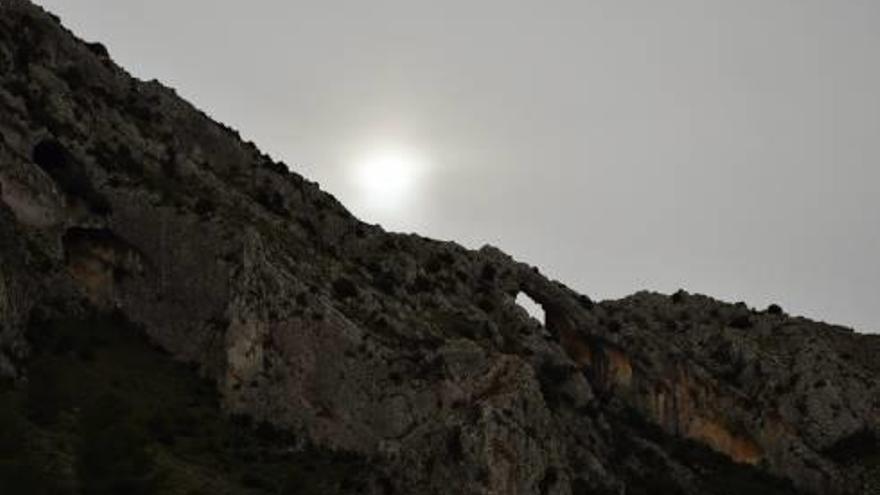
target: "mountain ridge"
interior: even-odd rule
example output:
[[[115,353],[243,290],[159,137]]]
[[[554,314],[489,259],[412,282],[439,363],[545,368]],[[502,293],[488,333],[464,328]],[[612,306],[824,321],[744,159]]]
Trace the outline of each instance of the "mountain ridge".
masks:
[[[346,453],[370,466],[355,488],[341,483],[325,491],[373,493],[741,493],[876,493],[880,454],[877,443],[880,400],[873,357],[880,346],[879,338],[787,315],[778,306],[759,311],[682,291],[669,296],[644,291],[618,301],[594,302],[489,245],[476,251],[412,234],[393,234],[356,219],[331,195],[268,156],[155,81],[140,82],[115,65],[103,45],[79,41],[54,17],[25,0],[9,0],[0,7],[0,232],[0,372],[11,379],[13,396],[30,382],[29,363],[52,363],[40,333],[68,321],[95,321],[95,327],[133,328],[176,363],[188,363],[216,392],[216,417],[241,417],[291,435],[290,450],[307,444],[330,453]],[[81,490],[94,472],[68,466],[55,474]],[[514,300],[522,292],[545,308],[545,322],[535,321]],[[282,494],[286,488],[235,487],[234,483],[213,492]],[[150,436],[143,449],[176,458],[175,449]],[[55,432],[60,426],[26,417],[39,432]],[[161,489],[174,494],[177,473]],[[59,332],[76,342],[78,334],[63,327]],[[60,417],[81,414],[61,405]]]

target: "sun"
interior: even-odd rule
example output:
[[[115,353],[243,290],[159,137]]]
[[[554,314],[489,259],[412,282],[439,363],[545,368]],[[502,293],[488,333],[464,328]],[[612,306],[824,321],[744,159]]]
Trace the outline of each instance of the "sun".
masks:
[[[354,185],[360,193],[362,201],[371,209],[388,211],[403,208],[413,199],[420,185],[426,166],[425,160],[416,152],[399,146],[386,146],[371,150],[354,161],[353,172]]]

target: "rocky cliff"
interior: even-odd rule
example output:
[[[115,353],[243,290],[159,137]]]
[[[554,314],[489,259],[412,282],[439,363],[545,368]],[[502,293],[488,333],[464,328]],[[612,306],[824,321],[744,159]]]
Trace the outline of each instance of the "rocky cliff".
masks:
[[[16,487],[28,458],[35,477],[58,480],[45,493],[106,493],[149,476],[154,493],[307,493],[278,481],[280,475],[314,482],[318,493],[628,494],[651,493],[880,493],[880,389],[877,384],[880,338],[787,315],[777,306],[760,311],[681,291],[671,296],[644,292],[619,301],[594,302],[491,246],[475,251],[413,235],[394,234],[357,220],[331,196],[154,81],[139,81],[114,64],[104,46],[78,40],[51,15],[25,0],[4,0],[0,8],[0,372],[6,379],[0,431],[29,433],[6,451],[0,437],[0,481]],[[101,472],[100,431],[88,438],[94,415],[106,424],[131,416],[120,431],[147,425],[135,448],[118,450],[140,460],[125,463],[132,479],[88,485]],[[545,308],[545,321],[534,320],[514,300],[523,292]],[[216,454],[242,442],[255,442],[257,454]],[[178,406],[198,418],[189,423],[162,415]],[[104,387],[116,397],[103,403],[90,393]],[[120,412],[120,396],[128,397],[130,412]]]

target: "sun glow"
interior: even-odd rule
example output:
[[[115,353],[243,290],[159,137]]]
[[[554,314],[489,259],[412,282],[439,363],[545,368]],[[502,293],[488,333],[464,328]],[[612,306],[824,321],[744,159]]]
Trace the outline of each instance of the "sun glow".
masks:
[[[426,164],[423,158],[413,151],[400,147],[384,147],[375,149],[354,161],[352,176],[366,206],[372,209],[383,210],[392,210],[403,208],[412,199],[419,187],[426,168]]]

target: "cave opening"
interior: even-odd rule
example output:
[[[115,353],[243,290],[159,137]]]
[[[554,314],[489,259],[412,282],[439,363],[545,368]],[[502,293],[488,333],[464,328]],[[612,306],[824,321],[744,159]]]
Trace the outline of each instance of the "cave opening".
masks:
[[[74,160],[63,145],[54,139],[44,139],[35,145],[32,151],[32,161],[48,174],[62,192],[70,196],[78,198],[84,201],[90,212],[99,215],[106,216],[112,213],[112,207],[108,199],[94,188],[84,166],[80,163]]]

